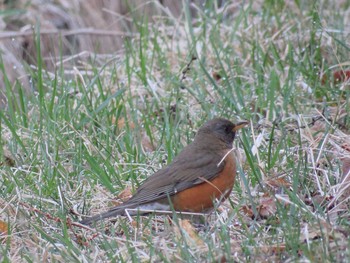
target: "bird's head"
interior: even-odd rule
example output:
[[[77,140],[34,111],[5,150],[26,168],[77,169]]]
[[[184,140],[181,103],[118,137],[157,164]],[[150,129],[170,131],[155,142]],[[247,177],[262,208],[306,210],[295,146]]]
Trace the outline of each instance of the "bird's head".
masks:
[[[199,129],[196,137],[213,137],[224,143],[230,147],[232,146],[233,141],[235,137],[236,131],[242,128],[248,124],[248,122],[247,121],[243,121],[235,123],[235,124],[228,120],[221,118],[216,118],[206,122],[203,126]]]

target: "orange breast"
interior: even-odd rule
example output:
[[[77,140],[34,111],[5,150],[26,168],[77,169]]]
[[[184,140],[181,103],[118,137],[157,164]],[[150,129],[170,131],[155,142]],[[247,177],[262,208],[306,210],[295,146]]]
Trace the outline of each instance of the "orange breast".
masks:
[[[212,180],[209,182],[204,182],[200,184],[195,185],[192,187],[178,193],[172,197],[173,206],[176,211],[199,212],[203,212],[213,207],[213,201],[216,199],[223,201],[227,198],[232,190],[235,181],[236,171],[235,159],[231,152],[226,158],[225,166],[222,172]],[[199,178],[202,175],[198,175]]]

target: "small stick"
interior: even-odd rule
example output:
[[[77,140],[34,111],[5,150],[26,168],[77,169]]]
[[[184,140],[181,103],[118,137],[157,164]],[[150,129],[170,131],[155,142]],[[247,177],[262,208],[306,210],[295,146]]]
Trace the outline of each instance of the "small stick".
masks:
[[[191,60],[190,61],[186,66],[184,70],[182,71],[182,75],[181,82],[186,79],[186,75],[190,70],[192,62],[198,58],[196,56],[192,56]]]

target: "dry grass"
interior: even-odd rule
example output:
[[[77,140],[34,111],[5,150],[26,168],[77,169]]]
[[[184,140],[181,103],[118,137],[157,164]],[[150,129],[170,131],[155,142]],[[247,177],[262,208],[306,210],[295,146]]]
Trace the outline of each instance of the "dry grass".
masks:
[[[42,70],[39,63],[33,72],[37,92],[31,97],[19,96],[25,103],[12,105],[18,110],[1,113],[1,139],[3,146],[0,181],[3,192],[0,197],[2,243],[0,259],[9,262],[32,261],[92,261],[113,261],[278,262],[325,262],[329,261],[346,262],[349,258],[349,170],[350,150],[349,127],[349,83],[345,80],[338,82],[332,78],[334,72],[347,69],[349,42],[347,44],[349,4],[345,1],[331,4],[326,0],[313,5],[307,2],[255,1],[251,3],[231,1],[221,7],[207,9],[191,4],[198,16],[189,21],[189,11],[183,10],[175,16],[165,12],[153,17],[150,24],[137,24],[134,17],[135,34],[126,39],[118,53],[94,56],[94,60],[81,58],[92,50],[63,58],[54,57],[55,67],[40,78],[37,72]],[[143,179],[168,162],[193,138],[194,132],[206,120],[215,116],[250,120],[250,128],[241,132],[234,145],[240,160],[238,180],[229,199],[209,216],[192,218],[188,220],[158,214],[130,220],[124,216],[91,228],[74,223],[86,214],[93,214],[104,211],[127,197]],[[80,62],[73,67],[68,65],[73,60]],[[110,30],[106,25],[99,30]]]

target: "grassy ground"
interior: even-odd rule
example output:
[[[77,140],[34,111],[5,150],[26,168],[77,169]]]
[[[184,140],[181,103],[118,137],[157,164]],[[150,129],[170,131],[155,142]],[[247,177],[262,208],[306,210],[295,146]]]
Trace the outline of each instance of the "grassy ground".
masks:
[[[167,15],[156,18],[148,25],[137,22],[139,37],[126,39],[123,51],[103,58],[96,56],[89,63],[77,64],[75,68],[58,67],[56,72],[45,72],[40,54],[37,58],[37,69],[30,71],[35,95],[25,96],[17,84],[18,100],[13,100],[12,86],[8,85],[9,108],[0,112],[1,122],[0,227],[1,233],[0,256],[1,262],[101,262],[106,261],[127,262],[131,261],[244,262],[346,262],[350,259],[348,198],[350,141],[349,136],[350,91],[348,83],[333,78],[334,73],[349,67],[349,23],[350,2],[344,1],[269,1],[233,1],[219,9],[209,3],[192,23],[187,9],[179,20]],[[241,132],[234,144],[239,159],[238,178],[230,199],[207,218],[205,225],[162,215],[135,218],[132,223],[124,217],[111,222],[105,221],[91,229],[74,224],[83,217],[104,211],[126,197],[147,177],[170,161],[190,141],[202,123],[214,117],[224,117],[231,120],[246,119],[252,124]]]

